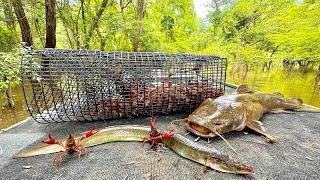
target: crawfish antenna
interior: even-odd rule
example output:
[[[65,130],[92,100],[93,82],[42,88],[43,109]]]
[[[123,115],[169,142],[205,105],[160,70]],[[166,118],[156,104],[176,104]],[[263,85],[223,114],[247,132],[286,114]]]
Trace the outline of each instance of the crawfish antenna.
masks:
[[[213,132],[220,137],[232,150],[235,154],[239,157],[238,153],[236,151],[228,142],[221,134],[216,131]]]

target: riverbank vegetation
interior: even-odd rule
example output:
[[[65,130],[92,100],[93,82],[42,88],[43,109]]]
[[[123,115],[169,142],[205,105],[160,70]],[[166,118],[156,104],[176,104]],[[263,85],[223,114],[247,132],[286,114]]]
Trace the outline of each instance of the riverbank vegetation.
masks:
[[[10,90],[19,84],[19,62],[18,49],[22,41],[25,42],[25,46],[31,46],[37,49],[49,48],[96,49],[107,51],[142,51],[175,52],[211,54],[227,57],[229,61],[228,81],[240,83],[237,79],[241,73],[242,82],[247,82],[247,74],[253,71],[267,72],[279,69],[288,72],[296,72],[302,76],[306,74],[312,77],[312,87],[320,87],[320,0],[270,0],[266,1],[256,0],[213,0],[208,4],[211,8],[206,18],[202,19],[197,17],[192,0],[57,0],[2,0],[0,7],[0,90],[7,101],[6,105],[14,107]]]

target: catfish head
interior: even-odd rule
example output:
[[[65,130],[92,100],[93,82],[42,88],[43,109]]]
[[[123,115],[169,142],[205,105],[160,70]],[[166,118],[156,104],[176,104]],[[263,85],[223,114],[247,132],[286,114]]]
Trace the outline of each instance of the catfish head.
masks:
[[[227,107],[221,110],[222,111],[217,110],[214,112],[206,111],[205,106],[202,106],[203,110],[198,110],[193,112],[186,120],[186,128],[192,133],[198,136],[205,138],[210,138],[235,130],[240,131],[245,128],[245,119],[244,112],[238,110],[242,108]]]

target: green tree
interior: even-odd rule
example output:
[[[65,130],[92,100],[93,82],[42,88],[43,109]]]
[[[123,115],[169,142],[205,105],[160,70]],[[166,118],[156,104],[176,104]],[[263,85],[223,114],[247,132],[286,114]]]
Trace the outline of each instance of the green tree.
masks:
[[[13,101],[11,89],[15,86],[19,85],[20,81],[19,75],[20,69],[20,55],[16,50],[15,52],[5,53],[0,53],[0,92],[4,92],[7,100],[7,103],[9,107],[13,107],[15,106]]]

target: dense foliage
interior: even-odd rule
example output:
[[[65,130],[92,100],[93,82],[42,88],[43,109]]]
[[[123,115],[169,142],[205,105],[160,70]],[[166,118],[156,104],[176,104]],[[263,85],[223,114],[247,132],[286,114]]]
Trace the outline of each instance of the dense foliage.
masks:
[[[245,62],[251,64],[258,64],[269,65],[273,62],[284,62],[285,65],[289,64],[292,65],[297,64],[305,70],[320,61],[320,44],[318,43],[320,39],[320,1],[303,1],[285,0],[281,1],[273,0],[266,1],[250,0],[238,0],[231,3],[229,2],[222,3],[221,8],[217,7],[218,10],[211,12],[209,16],[211,22],[208,27],[206,34],[209,40],[204,52],[209,53],[215,52],[222,53],[230,59],[239,62]]]
[[[206,19],[199,19],[195,12],[192,0],[58,0],[1,0],[0,9],[0,52],[12,52],[20,43],[24,37],[23,32],[28,26],[21,28],[21,20],[26,20],[30,26],[31,36],[24,39],[30,40],[36,49],[46,48],[47,33],[51,26],[46,26],[48,4],[54,5],[55,9],[50,8],[54,13],[56,21],[56,48],[93,49],[99,49],[107,51],[149,51],[197,53],[214,54],[226,57],[234,64],[238,65],[246,71],[252,66],[259,66],[268,71],[273,65],[282,65],[288,69],[299,66],[304,72],[316,70],[320,75],[320,0],[270,0],[266,1],[258,0],[212,0],[211,10]],[[10,65],[1,67],[0,89],[4,90],[9,88],[8,84],[16,84],[17,78],[9,79],[16,75],[15,66],[17,66],[16,59],[9,54],[4,53],[0,60],[6,62],[10,60]],[[51,18],[51,23],[55,21]]]
[[[226,56],[230,59],[238,61],[266,63],[270,61],[281,62],[286,59],[293,61],[319,61],[320,47],[320,2],[316,0],[285,0],[281,1],[275,0],[264,1],[256,0],[212,0],[211,11],[206,20],[202,20],[197,17],[194,11],[192,0],[175,1],[171,0],[145,0],[143,8],[141,41],[139,51],[186,52],[216,54]],[[133,50],[134,41],[137,37],[137,17],[139,0],[92,0],[88,1],[80,0],[62,0],[56,2],[57,30],[57,48],[81,48],[100,49],[109,51],[118,50],[124,50],[129,51]],[[19,45],[20,28],[15,19],[14,11],[10,0],[4,0],[5,3],[1,4],[0,20],[4,22],[0,26],[0,51],[8,51]],[[45,14],[44,1],[38,0],[21,1],[30,25],[35,48],[45,48]],[[98,17],[98,11],[103,12]]]
[[[14,107],[14,103],[12,99],[11,88],[19,84],[20,82],[20,75],[19,77],[20,69],[20,56],[18,52],[17,51],[13,51],[13,52],[0,53],[0,92],[4,92],[5,98],[6,98],[8,103],[7,105],[11,107]]]

